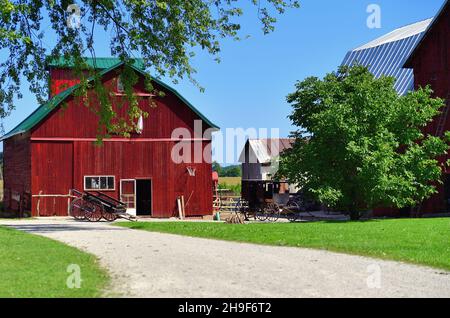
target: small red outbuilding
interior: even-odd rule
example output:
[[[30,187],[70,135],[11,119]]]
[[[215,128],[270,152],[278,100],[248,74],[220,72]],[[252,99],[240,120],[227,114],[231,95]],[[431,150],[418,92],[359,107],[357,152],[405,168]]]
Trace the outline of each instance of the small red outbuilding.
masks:
[[[128,138],[114,137],[106,139],[101,147],[95,144],[98,133],[98,117],[83,104],[82,98],[74,94],[78,86],[69,63],[62,61],[49,65],[51,81],[51,99],[1,139],[4,143],[4,206],[6,211],[30,211],[33,216],[67,216],[70,189],[91,190],[101,191],[127,203],[130,212],[139,215],[164,218],[178,215],[177,197],[185,196],[186,216],[203,216],[212,214],[212,193],[211,138],[204,134],[206,130],[217,128],[175,90],[155,78],[152,83],[157,90],[164,92],[164,96],[155,97],[145,90],[144,80],[145,75],[138,63],[125,66],[119,59],[107,58],[86,61],[101,70],[102,82],[111,92],[112,103],[116,112],[125,115],[126,107],[116,107],[123,94],[120,83],[120,73],[124,67],[131,67],[140,78],[134,89],[139,98],[140,107],[149,111],[149,117],[141,119],[142,130]],[[181,143],[203,151],[202,161],[177,163],[172,157],[174,148]],[[190,138],[173,138],[173,130],[181,128],[190,133]],[[200,122],[202,124],[201,133],[195,131]],[[150,107],[150,100],[155,103],[156,107]]]

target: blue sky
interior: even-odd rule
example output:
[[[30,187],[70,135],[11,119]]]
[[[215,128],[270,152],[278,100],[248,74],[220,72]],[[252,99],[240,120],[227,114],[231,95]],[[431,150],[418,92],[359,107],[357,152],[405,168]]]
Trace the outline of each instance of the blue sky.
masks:
[[[340,1],[326,0],[301,0],[301,9],[292,10],[279,17],[275,33],[263,36],[255,8],[249,5],[250,0],[242,0],[246,12],[242,20],[243,34],[250,34],[250,38],[238,42],[229,40],[223,42],[220,65],[214,62],[212,57],[200,52],[193,61],[198,73],[195,77],[206,90],[202,93],[188,81],[182,82],[174,87],[213,122],[223,128],[279,128],[282,136],[288,136],[293,129],[287,117],[291,110],[285,99],[286,95],[293,91],[295,82],[310,76],[321,76],[336,69],[348,51],[399,27],[434,16],[445,0],[344,0]],[[35,109],[37,105],[33,96],[29,93],[27,85],[23,85],[24,98],[17,102],[16,109],[11,116],[3,120],[5,131],[10,130]],[[365,23],[369,14],[365,11],[369,4],[377,4],[381,7],[382,29],[369,29]],[[100,41],[97,45],[97,56],[109,56],[108,46]]]

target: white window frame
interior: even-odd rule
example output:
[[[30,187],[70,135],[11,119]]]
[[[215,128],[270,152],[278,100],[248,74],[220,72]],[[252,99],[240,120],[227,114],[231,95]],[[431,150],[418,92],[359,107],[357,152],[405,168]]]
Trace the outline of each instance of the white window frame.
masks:
[[[111,175],[87,175],[89,176],[84,176],[83,181],[83,185],[84,191],[115,191],[116,189],[116,177]],[[101,182],[100,178],[113,178],[113,189],[87,189],[86,186],[86,178],[99,178],[99,182],[101,186]]]

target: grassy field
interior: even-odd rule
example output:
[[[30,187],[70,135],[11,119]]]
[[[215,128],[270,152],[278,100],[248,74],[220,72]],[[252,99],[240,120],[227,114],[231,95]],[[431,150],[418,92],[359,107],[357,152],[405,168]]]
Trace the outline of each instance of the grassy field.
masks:
[[[225,184],[233,186],[240,185],[241,183],[241,177],[220,177],[219,179],[219,183],[221,184]]]
[[[232,225],[220,223],[194,223],[190,222],[178,223],[174,222],[170,223],[151,223],[143,222],[118,224],[128,228],[166,233],[179,234],[188,236],[233,241],[270,245],[313,248],[399,261],[425,265],[443,269],[450,270],[450,219],[446,218],[439,219],[415,219],[377,220],[362,222],[329,222]]]
[[[98,297],[108,281],[108,274],[98,266],[95,257],[63,244],[52,240],[3,227],[0,228],[0,298],[32,297],[44,298],[65,297]],[[72,272],[66,272],[70,264],[77,264],[81,270],[81,288],[69,289],[66,283]],[[69,279],[69,283],[74,281]]]
[[[223,190],[225,189],[230,191],[236,196],[240,195],[241,191],[241,177],[220,177],[219,180],[219,189]]]

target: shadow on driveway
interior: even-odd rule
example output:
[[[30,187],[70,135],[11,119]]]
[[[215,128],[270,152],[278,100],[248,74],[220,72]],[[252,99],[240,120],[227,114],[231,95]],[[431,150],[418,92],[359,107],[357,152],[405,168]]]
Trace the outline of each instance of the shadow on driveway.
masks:
[[[76,224],[8,224],[2,225],[6,227],[30,233],[41,233],[63,232],[86,231],[123,231],[128,229],[112,226],[99,226],[94,224],[84,223],[80,223]]]

